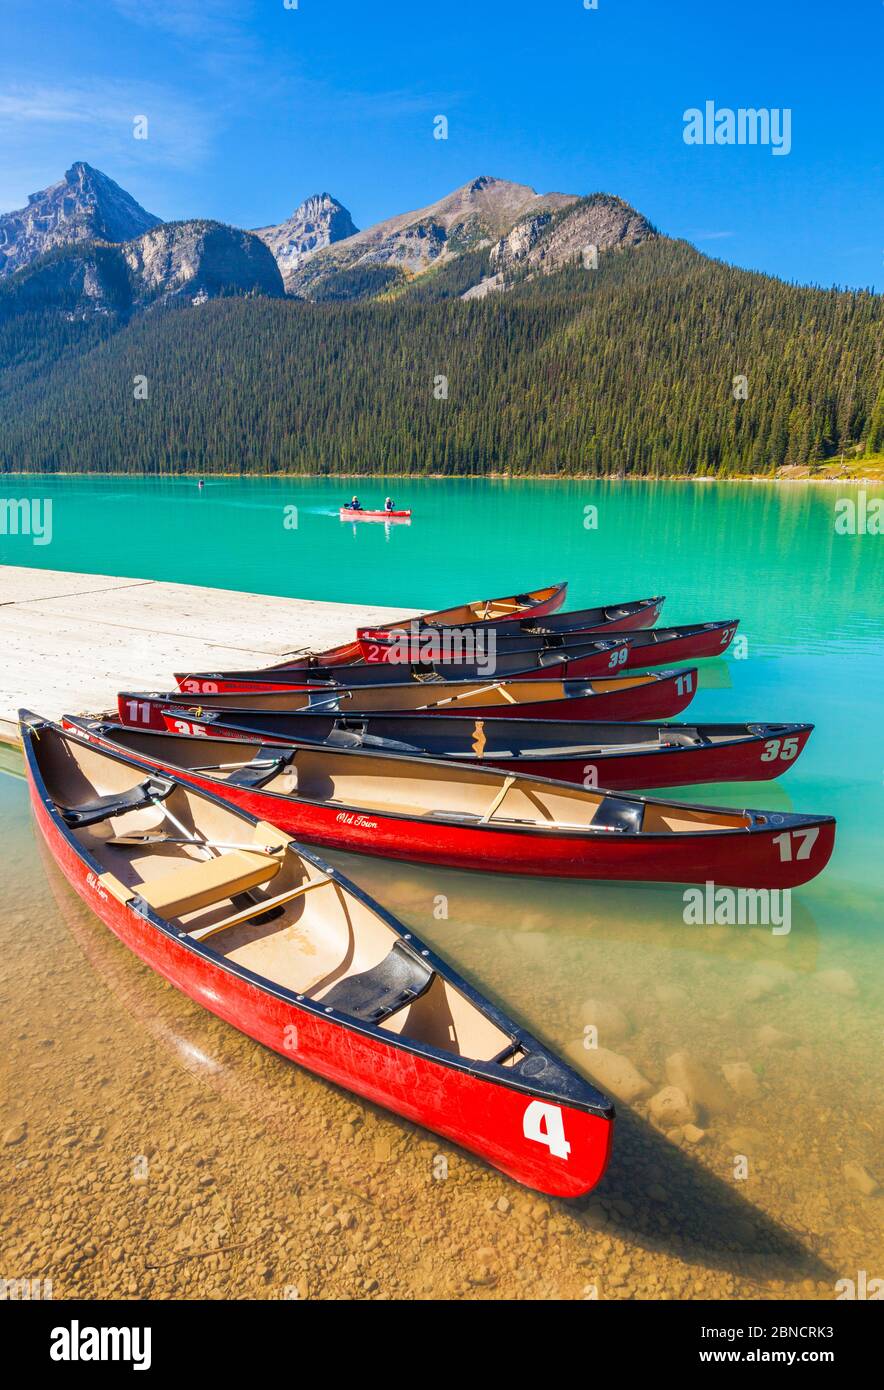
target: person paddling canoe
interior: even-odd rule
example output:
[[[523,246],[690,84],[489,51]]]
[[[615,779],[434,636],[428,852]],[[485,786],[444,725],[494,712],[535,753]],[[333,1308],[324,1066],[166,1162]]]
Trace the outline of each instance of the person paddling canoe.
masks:
[[[392,512],[394,509],[394,504],[392,498],[387,497],[385,501],[385,506],[384,510],[387,512]]]
[[[345,510],[362,511],[363,509],[358,497],[354,495],[349,503],[345,504]]]

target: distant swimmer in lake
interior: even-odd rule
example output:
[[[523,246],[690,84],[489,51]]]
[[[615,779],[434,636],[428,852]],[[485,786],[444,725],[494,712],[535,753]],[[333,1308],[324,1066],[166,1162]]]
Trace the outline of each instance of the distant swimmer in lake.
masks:
[[[198,484],[198,489],[202,490],[204,486],[204,481],[203,479],[199,479]]]
[[[358,497],[354,495],[350,502],[345,505],[345,509],[357,511],[362,511],[363,509]]]

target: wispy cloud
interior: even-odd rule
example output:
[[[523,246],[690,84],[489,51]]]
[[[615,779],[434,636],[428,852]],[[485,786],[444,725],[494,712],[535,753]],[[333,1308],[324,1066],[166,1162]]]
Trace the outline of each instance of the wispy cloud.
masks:
[[[141,82],[94,80],[61,84],[9,83],[0,86],[0,143],[6,152],[0,177],[0,207],[7,209],[22,206],[33,183],[34,166],[43,164],[42,152],[50,153],[56,177],[76,158],[107,163],[122,173],[141,169],[194,170],[206,156],[218,117],[163,87]],[[133,139],[133,120],[138,116],[148,117],[148,139]],[[18,162],[13,155],[17,147],[27,151]]]
[[[715,230],[711,231],[699,231],[689,232],[685,234],[686,239],[693,241],[714,240],[719,240],[731,238],[736,234],[732,231],[728,230]]]

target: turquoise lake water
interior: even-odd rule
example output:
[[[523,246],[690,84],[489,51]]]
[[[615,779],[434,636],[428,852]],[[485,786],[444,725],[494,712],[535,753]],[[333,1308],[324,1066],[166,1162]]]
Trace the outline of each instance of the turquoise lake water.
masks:
[[[792,932],[778,939],[762,929],[686,927],[679,886],[579,884],[473,875],[340,856],[342,866],[532,1028],[577,1060],[589,1000],[610,1002],[630,1018],[628,1031],[609,1043],[657,1087],[666,1083],[668,1055],[685,1050],[714,1067],[746,1060],[758,1079],[758,1094],[721,1118],[706,1116],[707,1139],[673,1168],[668,1141],[652,1141],[656,1185],[678,1194],[671,1235],[650,1241],[642,1225],[611,1237],[641,1251],[633,1270],[639,1295],[666,1261],[717,1271],[706,1296],[750,1296],[760,1288],[797,1294],[807,1273],[822,1298],[831,1273],[849,1278],[881,1258],[881,1198],[861,1193],[844,1168],[857,1163],[882,1182],[880,1037],[884,1016],[884,537],[835,532],[837,499],[860,497],[857,487],[791,484],[395,482],[392,496],[415,513],[410,526],[339,522],[336,509],[354,490],[345,480],[208,480],[201,493],[192,481],[39,479],[5,479],[4,495],[52,498],[52,544],[37,546],[23,536],[0,536],[0,563],[163,579],[310,598],[430,608],[568,579],[570,608],[665,593],[662,625],[738,617],[745,643],[704,667],[688,720],[812,720],[816,730],[798,763],[777,783],[678,789],[677,799],[831,813],[839,819],[835,855],[821,877],[793,894]],[[740,1189],[740,1222],[764,1219],[792,1233],[824,1268],[752,1254],[751,1275],[692,1234],[694,1179],[725,1209],[731,1201],[730,1156],[736,1145],[759,1154],[757,1184]],[[21,946],[22,983],[42,967],[46,943],[66,931],[43,887],[31,908],[33,875],[45,882],[28,823],[23,784],[0,776],[0,810],[21,916],[6,928]],[[626,1127],[607,1182],[641,1212],[642,1143]],[[150,993],[163,989],[125,956],[114,962]],[[204,1048],[221,1047],[211,1026],[183,1004]],[[228,1063],[247,1085],[254,1053],[247,1045]],[[382,506],[386,487],[361,481],[362,504]],[[441,1235],[427,1249],[444,1265],[454,1249]],[[553,1268],[555,1239],[532,1259]],[[463,1221],[484,1224],[485,1217],[467,1205]],[[433,908],[439,893],[449,901],[447,918]],[[496,1177],[480,1190],[494,1203]]]

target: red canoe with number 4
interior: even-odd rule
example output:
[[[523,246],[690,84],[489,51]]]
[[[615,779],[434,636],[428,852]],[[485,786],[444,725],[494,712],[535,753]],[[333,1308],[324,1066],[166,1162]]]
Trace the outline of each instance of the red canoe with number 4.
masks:
[[[462,1146],[528,1187],[554,1196],[577,1197],[589,1191],[603,1175],[610,1153],[614,1114],[611,1101],[481,995],[380,905],[283,831],[137,758],[109,752],[24,713],[21,731],[32,804],[40,831],[67,880],[107,928],[163,978],[240,1031],[317,1074]]]
[[[182,693],[118,693],[118,712],[122,724],[164,730],[163,710],[175,707],[198,716],[202,710],[226,709],[347,714],[387,713],[420,714],[430,716],[460,714],[482,717],[579,720],[639,720],[674,717],[689,705],[697,689],[697,668],[681,668],[671,671],[620,675],[586,681],[524,680],[413,685],[375,685],[349,689],[334,687],[200,694],[183,703]]]

